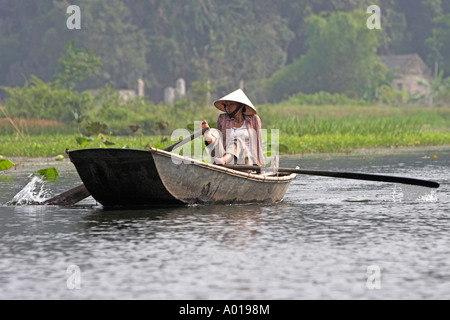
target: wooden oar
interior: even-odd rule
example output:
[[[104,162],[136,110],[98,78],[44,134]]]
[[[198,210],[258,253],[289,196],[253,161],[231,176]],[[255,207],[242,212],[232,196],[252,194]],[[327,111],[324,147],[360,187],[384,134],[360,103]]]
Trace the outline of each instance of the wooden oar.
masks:
[[[203,135],[204,133],[207,129],[203,129],[202,131],[199,131],[191,136],[184,139],[162,150],[169,152],[173,151],[172,150],[182,146],[183,145]]]
[[[409,178],[394,176],[380,175],[360,173],[347,172],[343,172],[321,171],[301,169],[287,168],[278,168],[277,172],[284,173],[293,173],[305,175],[309,175],[331,177],[349,179],[362,180],[384,182],[404,184],[411,185],[421,186],[431,188],[439,188],[439,183],[433,181],[423,180],[413,178]],[[255,166],[235,165],[224,165],[225,167],[237,170],[253,170],[259,172],[266,170],[271,172],[274,168],[267,168]]]
[[[84,184],[82,184],[61,194],[50,199],[45,201],[43,204],[52,205],[71,205],[76,203],[90,196],[89,192],[86,188]]]
[[[86,188],[84,184],[82,184],[50,199],[45,201],[43,204],[50,205],[71,205],[76,203],[90,196],[90,192]],[[203,135],[206,129],[198,132],[162,150],[169,152]]]

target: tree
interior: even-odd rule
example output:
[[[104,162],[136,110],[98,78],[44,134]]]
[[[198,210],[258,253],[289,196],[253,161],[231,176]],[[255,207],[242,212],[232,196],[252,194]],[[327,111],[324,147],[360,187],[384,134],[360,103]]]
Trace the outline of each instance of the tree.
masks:
[[[17,85],[22,85],[27,77],[31,74],[35,74],[45,81],[51,80],[55,71],[56,61],[62,53],[67,40],[64,36],[65,32],[64,28],[58,26],[65,26],[65,13],[62,13],[58,7],[54,5],[54,0],[31,1],[25,0],[1,0],[0,8],[0,84]]]
[[[135,23],[146,30],[149,41],[147,53],[148,60],[152,66],[150,70],[158,74],[158,82],[162,87],[172,85],[179,76],[188,79],[189,83],[210,79],[213,86],[218,87],[219,91],[228,91],[237,87],[240,80],[251,81],[267,77],[285,64],[287,45],[294,36],[288,28],[285,20],[279,14],[273,1],[262,0],[257,3],[250,0],[239,0],[228,2],[213,0],[200,0],[187,2],[183,0],[163,1],[156,0],[143,3],[129,3]]]
[[[441,69],[445,71],[445,75],[448,76],[450,75],[450,14],[446,14],[436,18],[433,20],[434,26],[431,37],[426,40],[426,42],[429,47],[431,51],[429,56],[431,61],[435,61],[437,69]]]
[[[80,31],[72,32],[72,39],[76,40],[78,44],[90,51],[94,51],[101,59],[103,64],[99,70],[98,76],[87,81],[83,88],[93,88],[100,87],[106,83],[112,81],[117,87],[132,88],[136,87],[139,78],[147,80],[149,66],[146,57],[146,53],[147,41],[144,30],[140,30],[133,24],[131,12],[124,2],[119,0],[81,0],[79,5],[82,11],[82,28]],[[60,4],[63,8],[68,6],[65,4]]]
[[[87,53],[84,49],[75,47],[75,41],[73,40],[66,45],[66,55],[62,57],[58,60],[58,64],[56,80],[60,82],[64,86],[68,88],[73,88],[78,83],[82,81],[86,78],[91,77],[98,74],[98,70],[102,63],[100,59],[93,51]]]
[[[92,96],[88,93],[79,93],[73,90],[61,86],[59,82],[45,82],[31,74],[30,81],[26,81],[23,87],[0,87],[9,94],[5,102],[5,107],[9,114],[14,118],[39,119],[57,120],[69,123],[73,120],[73,113],[82,114],[92,106]]]
[[[211,0],[148,0],[144,1],[104,0],[75,0],[81,9],[82,30],[68,30],[66,27],[68,0],[0,0],[0,85],[23,85],[31,73],[45,81],[51,81],[68,40],[75,40],[78,46],[86,48],[87,52],[94,51],[103,62],[98,74],[86,80],[76,89],[84,89],[100,87],[112,81],[119,87],[134,88],[138,78],[142,78],[148,86],[161,94],[163,88],[173,84],[180,76],[186,80],[188,89],[193,82],[210,79],[212,85],[216,86],[218,95],[237,87],[241,79],[245,81],[246,90],[251,95],[261,89],[261,80],[278,78],[293,87],[291,91],[280,85],[280,91],[273,94],[281,96],[298,89],[298,74],[286,70],[277,72],[287,64],[300,65],[299,60],[312,59],[311,54],[307,55],[311,48],[311,14],[321,17],[331,17],[339,12],[346,15],[356,9],[365,10],[370,4],[378,4],[382,9],[382,31],[367,33],[370,39],[376,33],[379,41],[378,54],[398,54],[418,52],[432,68],[436,60],[448,73],[448,29],[445,14],[449,14],[450,2],[446,0],[260,0],[235,0],[231,1]],[[358,95],[362,89],[353,87],[349,92]],[[313,86],[302,85],[302,90],[314,91]],[[280,79],[282,72],[288,73],[291,79]],[[331,90],[342,90],[334,80]],[[359,17],[363,23],[368,19],[365,13]],[[331,50],[336,54],[340,51],[331,45]],[[302,76],[301,81],[308,79]]]
[[[337,12],[318,15],[311,15],[307,20],[308,24],[307,37],[308,49],[307,53],[284,68],[267,81],[267,89],[270,95],[269,100],[279,100],[300,91],[307,93],[312,93],[323,91],[334,93],[343,93],[353,97],[362,97],[369,87],[375,86],[384,78],[385,68],[378,59],[377,54],[380,34],[367,28],[361,21],[366,21],[367,17],[366,13],[362,11],[355,11],[351,12]]]
[[[430,106],[434,105],[435,99],[440,93],[445,91],[449,89],[449,83],[445,81],[442,81],[444,72],[445,71],[441,70],[435,79],[430,83],[421,79],[418,79],[418,83],[423,86],[427,88],[427,93],[424,94],[417,97],[412,98],[417,101],[423,100]]]
[[[401,54],[405,54],[413,52],[411,40],[412,40],[412,35],[408,28],[407,20],[404,13],[397,10],[394,4],[394,0],[383,0],[381,5],[382,11],[382,35],[380,41],[379,54],[382,55]]]
[[[286,21],[277,14],[269,11],[259,12],[255,9],[256,5],[252,2],[243,0],[230,2],[220,2],[217,9],[217,31],[212,36],[211,59],[207,61],[209,72],[209,77],[214,79],[219,73],[222,79],[214,83],[219,87],[225,87],[227,91],[237,88],[240,80],[250,81],[263,79],[269,77],[280,68],[284,66],[287,59],[286,48],[295,35],[286,27]],[[223,11],[227,14],[219,14]]]
[[[426,44],[426,40],[432,37],[433,23],[434,19],[442,15],[443,12],[442,7],[442,0],[397,0],[397,11],[404,13],[407,21],[408,29],[412,36],[411,41],[411,52],[418,53],[427,63],[430,67],[434,67],[434,57],[429,45]]]

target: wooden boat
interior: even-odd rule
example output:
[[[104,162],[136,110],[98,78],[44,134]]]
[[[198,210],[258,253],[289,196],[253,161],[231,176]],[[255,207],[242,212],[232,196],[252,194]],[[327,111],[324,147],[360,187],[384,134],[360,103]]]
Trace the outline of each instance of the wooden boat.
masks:
[[[85,186],[94,199],[105,207],[128,206],[178,205],[187,204],[226,204],[249,203],[274,203],[282,200],[291,182],[298,175],[288,173],[276,175],[259,174],[240,171],[200,161],[165,151],[153,148],[145,150],[103,148],[101,149],[82,149],[67,152]]]

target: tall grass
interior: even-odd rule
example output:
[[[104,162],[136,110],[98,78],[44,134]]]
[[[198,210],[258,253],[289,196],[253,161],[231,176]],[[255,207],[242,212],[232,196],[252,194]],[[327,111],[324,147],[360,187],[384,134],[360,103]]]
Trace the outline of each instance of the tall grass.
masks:
[[[73,134],[40,134],[27,136],[25,141],[16,135],[11,134],[0,136],[0,155],[10,157],[53,157],[59,155],[65,155],[65,149],[75,150],[80,148]],[[164,137],[158,136],[141,136],[137,137],[129,136],[115,137],[111,139],[116,144],[109,147],[122,148],[146,149],[148,145],[159,147],[167,146],[176,142],[169,141],[161,142]],[[87,144],[86,148],[105,148],[106,146],[102,143],[100,139],[95,139]]]
[[[290,152],[346,152],[359,148],[418,146],[439,145],[450,145],[450,108],[419,108],[368,106],[324,106],[320,107],[302,106],[262,106],[260,114],[266,127],[279,129],[281,134],[280,141],[290,147]]]
[[[18,131],[25,135],[44,134],[53,134],[60,133],[64,132],[69,133],[73,131],[73,128],[69,125],[65,124],[62,122],[56,120],[36,119],[11,119],[17,127],[15,128],[13,127],[8,119],[0,119],[0,135],[10,134]]]
[[[342,133],[374,133],[386,131],[415,131],[430,128],[445,130],[450,129],[450,108],[420,108],[365,106],[327,106],[319,107],[303,106],[295,107],[263,106],[260,111],[260,115],[263,123],[269,127],[275,127],[287,134],[305,135],[306,134],[323,134],[339,132]]]
[[[446,107],[433,108],[397,107],[357,105],[326,105],[322,106],[292,105],[284,104],[256,106],[264,129],[280,129],[280,143],[288,147],[288,153],[342,152],[348,153],[360,148],[399,148],[413,146],[450,145],[450,108]],[[107,134],[111,135],[111,140],[117,144],[112,147],[126,147],[144,149],[147,144],[163,148],[173,143],[170,139],[171,133],[175,130],[205,119],[214,124],[220,112],[213,107],[201,107],[191,106],[186,102],[169,106],[148,104],[142,101],[127,103],[126,108],[108,105],[102,109],[93,110],[90,114],[90,120],[106,122],[109,126]],[[66,148],[73,149],[80,148],[74,137],[77,128],[73,125],[59,126],[58,122],[31,121],[23,123],[25,140],[18,136],[14,129],[2,131],[6,124],[3,119],[0,123],[0,154],[4,156],[53,156],[64,153]],[[133,135],[129,128],[130,124],[140,124],[142,129]],[[88,143],[87,147],[105,147],[98,139]],[[161,121],[167,122],[167,128],[158,128],[157,123]]]

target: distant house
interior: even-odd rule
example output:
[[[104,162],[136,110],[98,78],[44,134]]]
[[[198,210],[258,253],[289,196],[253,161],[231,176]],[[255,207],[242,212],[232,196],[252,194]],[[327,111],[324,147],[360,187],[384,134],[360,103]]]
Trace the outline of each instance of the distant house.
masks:
[[[395,69],[395,74],[398,78],[393,80],[392,83],[393,88],[400,90],[406,90],[411,95],[421,95],[428,92],[428,87],[419,83],[420,80],[430,83],[432,80],[432,73],[430,68],[425,63],[418,54],[408,54],[404,55],[395,55],[381,56],[380,59],[386,66],[390,70]]]

